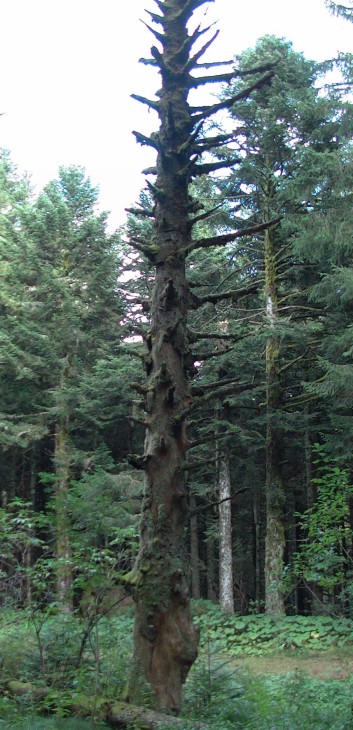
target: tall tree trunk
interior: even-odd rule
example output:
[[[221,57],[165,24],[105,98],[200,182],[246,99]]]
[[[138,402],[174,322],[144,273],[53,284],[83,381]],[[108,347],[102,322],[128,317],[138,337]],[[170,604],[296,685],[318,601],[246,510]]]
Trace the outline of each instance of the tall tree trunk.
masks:
[[[261,534],[261,493],[255,493],[253,499],[253,561],[255,596],[257,611],[260,612],[260,606],[262,605],[263,597],[263,583],[262,579],[263,573],[263,554]]]
[[[30,464],[29,487],[29,500],[33,511],[35,510],[36,492],[36,480],[37,474],[35,454],[35,448],[33,447],[30,454]],[[27,546],[26,559],[26,566],[27,570],[26,585],[26,601],[27,607],[30,607],[32,602],[32,582],[30,576],[30,569],[32,565],[33,557],[33,547],[31,543]]]
[[[186,256],[197,248],[224,245],[240,236],[238,232],[192,241],[192,227],[209,212],[195,215],[203,207],[188,194],[192,177],[231,165],[233,161],[199,162],[205,151],[215,149],[226,140],[224,134],[216,137],[199,136],[205,122],[215,111],[230,107],[239,95],[216,104],[190,107],[188,103],[189,90],[216,80],[214,76],[201,76],[199,60],[212,42],[212,37],[192,55],[193,45],[203,37],[205,30],[198,27],[189,36],[188,27],[192,13],[210,0],[155,0],[161,14],[149,13],[160,30],[151,29],[162,49],[152,47],[153,63],[160,70],[162,85],[155,100],[134,97],[159,113],[160,130],[149,137],[135,131],[137,140],[157,150],[156,183],[149,186],[154,198],[154,231],[151,242],[136,240],[130,243],[145,255],[155,267],[155,279],[150,305],[151,326],[146,341],[148,353],[146,360],[148,379],[144,392],[146,414],[146,434],[143,461],[146,478],[146,489],[141,525],[140,548],[135,568],[125,581],[132,586],[136,605],[134,651],[127,697],[137,704],[149,695],[153,706],[169,713],[177,713],[180,708],[182,685],[197,655],[198,633],[192,622],[189,605],[190,565],[186,548],[187,510],[185,475],[185,455],[190,443],[186,435],[186,417],[191,407],[192,395],[188,383],[188,371],[194,360],[189,348],[187,334],[188,306],[202,306],[202,300],[188,290],[185,268]],[[231,79],[233,71],[217,76],[217,81]],[[273,74],[269,72],[255,83],[265,84]],[[242,99],[250,92],[243,90]]]
[[[190,498],[190,508],[191,512],[190,525],[190,551],[191,573],[191,592],[192,598],[196,600],[199,599],[201,594],[200,589],[200,563],[199,556],[198,533],[198,521],[196,509],[196,501],[193,495]]]
[[[189,220],[190,200],[188,192],[190,161],[190,135],[193,125],[187,100],[189,80],[188,69],[189,43],[186,23],[192,12],[192,4],[183,0],[170,0],[158,4],[163,14],[163,56],[156,48],[152,50],[162,73],[162,87],[157,105],[161,126],[158,133],[157,178],[153,189],[155,200],[153,246],[146,253],[155,265],[155,280],[151,303],[151,325],[147,340],[148,350],[148,382],[145,395],[146,433],[143,459],[146,477],[145,497],[141,522],[140,549],[134,569],[126,579],[132,586],[136,606],[133,655],[127,698],[135,704],[150,702],[155,708],[168,713],[178,713],[180,709],[182,686],[197,655],[198,632],[193,624],[189,606],[190,567],[186,540],[187,512],[185,473],[185,460],[187,445],[185,413],[191,401],[185,361],[188,350],[186,325],[187,321],[188,289],[185,272],[185,251],[191,240]]]
[[[267,415],[266,450],[266,514],[265,571],[265,611],[269,614],[285,614],[284,600],[281,588],[285,542],[284,519],[283,509],[284,501],[284,489],[280,464],[282,448],[282,439],[277,420],[281,397],[279,366],[280,349],[279,338],[276,332],[276,325],[278,318],[278,302],[276,260],[276,254],[272,231],[268,229],[265,233],[265,283],[267,316],[270,327],[273,332],[269,337],[266,346],[266,393]]]
[[[57,599],[61,609],[64,613],[72,611],[73,592],[73,582],[71,558],[70,535],[70,520],[68,510],[69,470],[68,436],[65,418],[60,418],[57,424],[55,435],[55,450],[54,457],[56,482],[55,483],[55,525],[56,547],[57,577]]]
[[[207,599],[216,604],[218,601],[216,590],[217,580],[217,573],[215,553],[215,539],[212,533],[213,529],[213,521],[212,517],[208,517],[207,521],[210,526],[210,529],[206,539],[206,570],[207,592]]]
[[[219,507],[219,599],[222,609],[228,613],[233,614],[234,610],[233,562],[232,537],[231,491],[231,486],[229,456],[227,447],[220,446],[218,457],[218,485]]]

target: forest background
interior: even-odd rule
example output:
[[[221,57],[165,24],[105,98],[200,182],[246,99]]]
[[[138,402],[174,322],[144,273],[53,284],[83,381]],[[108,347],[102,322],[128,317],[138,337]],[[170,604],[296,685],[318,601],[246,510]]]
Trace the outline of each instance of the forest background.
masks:
[[[191,456],[187,459],[191,596],[220,602],[226,612],[352,615],[352,380],[351,271],[352,109],[350,99],[352,60],[348,53],[322,64],[307,59],[284,40],[268,35],[235,59],[237,74],[219,94],[221,110],[226,92],[238,101],[208,130],[217,140],[217,161],[205,143],[206,161],[193,179],[192,196],[200,202],[194,243],[189,256],[189,371],[193,402],[188,418]],[[107,214],[97,212],[98,192],[80,167],[69,166],[35,198],[26,178],[18,174],[7,150],[1,154],[1,400],[1,594],[4,607],[55,607],[68,613],[124,597],[121,587],[136,558],[143,487],[141,449],[146,424],[143,412],[144,370],[150,366],[142,344],[148,342],[150,302],[153,283],[153,182],[141,194],[139,204],[130,210],[126,227],[112,234],[107,231]],[[264,67],[274,69],[270,83],[259,83]],[[257,86],[250,95],[244,93],[249,73]],[[147,138],[137,131],[137,141],[147,145]],[[222,168],[230,171],[220,176],[213,173]]]

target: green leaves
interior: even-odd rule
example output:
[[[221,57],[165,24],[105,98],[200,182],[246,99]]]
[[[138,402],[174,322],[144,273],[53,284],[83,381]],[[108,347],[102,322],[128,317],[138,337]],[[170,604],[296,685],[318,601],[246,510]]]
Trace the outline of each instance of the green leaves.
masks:
[[[349,502],[353,494],[353,487],[348,480],[348,470],[343,468],[330,457],[320,444],[316,444],[313,451],[320,457],[314,462],[318,469],[320,475],[312,480],[316,491],[316,498],[314,504],[305,511],[301,518],[301,526],[303,530],[303,538],[299,550],[294,557],[293,573],[307,581],[313,581],[331,593],[336,586],[343,588],[351,580],[350,575],[352,571],[352,559],[349,549],[351,539],[350,512]]]
[[[232,617],[224,613],[217,607],[205,607],[205,611],[197,615],[194,619],[201,631],[201,644],[204,650],[211,643],[212,652],[226,652],[231,656],[255,656],[274,652],[291,651],[302,649],[326,650],[338,646],[353,646],[353,621],[326,616],[273,616],[262,614]],[[197,610],[198,604],[194,604]]]

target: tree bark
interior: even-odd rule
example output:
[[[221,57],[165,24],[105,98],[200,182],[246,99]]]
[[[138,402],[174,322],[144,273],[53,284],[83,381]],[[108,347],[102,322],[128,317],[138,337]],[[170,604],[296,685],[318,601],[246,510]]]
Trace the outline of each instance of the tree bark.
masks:
[[[155,185],[151,186],[155,201],[154,237],[147,254],[155,264],[155,279],[151,302],[151,324],[147,339],[148,351],[148,378],[145,400],[147,426],[143,461],[145,466],[146,484],[140,532],[140,549],[134,569],[125,581],[131,586],[136,606],[133,657],[127,693],[128,700],[136,704],[149,704],[157,710],[178,715],[181,702],[182,686],[197,655],[198,632],[193,624],[189,606],[190,569],[187,547],[187,501],[184,466],[187,446],[185,414],[191,401],[185,360],[188,350],[186,327],[189,296],[185,270],[185,251],[191,240],[189,221],[190,201],[188,190],[191,166],[191,147],[190,138],[193,122],[187,100],[189,85],[188,63],[190,42],[186,25],[192,13],[192,3],[181,0],[169,0],[159,4],[163,28],[163,53],[151,49],[162,74],[162,86],[157,103],[160,123],[158,135],[157,176]]]
[[[266,513],[265,570],[265,611],[269,614],[284,614],[285,610],[281,584],[283,573],[283,560],[285,544],[284,519],[283,511],[284,499],[284,489],[280,463],[282,447],[282,440],[280,431],[277,421],[281,397],[279,366],[280,348],[279,337],[276,331],[276,325],[278,318],[278,301],[275,245],[272,236],[272,232],[268,229],[265,233],[265,286],[267,318],[272,332],[267,340],[266,349],[266,387],[267,421],[266,444]]]
[[[233,562],[232,539],[231,486],[229,456],[227,448],[220,445],[218,459],[218,491],[220,504],[219,505],[219,598],[220,604],[223,610],[230,614],[234,614]]]
[[[56,549],[57,576],[57,599],[62,611],[68,613],[72,611],[73,605],[73,581],[71,559],[70,534],[70,522],[68,510],[69,470],[68,437],[67,427],[65,423],[65,417],[59,419],[56,427],[55,438],[55,450],[54,454],[55,472],[56,479],[55,486],[55,527]]]
[[[190,551],[191,573],[191,592],[192,598],[196,600],[199,599],[201,594],[200,589],[200,562],[199,557],[198,534],[198,520],[196,510],[196,501],[194,496],[190,496],[190,508],[192,515],[190,519]]]

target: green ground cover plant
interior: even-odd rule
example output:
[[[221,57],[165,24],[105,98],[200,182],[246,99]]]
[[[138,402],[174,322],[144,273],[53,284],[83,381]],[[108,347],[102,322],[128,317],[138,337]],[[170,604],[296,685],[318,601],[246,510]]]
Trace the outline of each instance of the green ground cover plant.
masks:
[[[195,606],[195,621],[199,625],[203,644],[207,643],[230,655],[260,655],[264,653],[303,649],[314,651],[327,651],[327,650],[353,647],[353,621],[349,619],[327,616],[274,616],[263,614],[240,616],[230,616],[221,612],[217,606],[209,605],[205,611],[205,606],[202,602]]]
[[[353,621],[328,616],[275,618],[262,615],[232,616],[223,613],[217,606],[202,601],[194,603],[194,614],[201,631],[199,659],[191,671],[185,686],[183,716],[190,721],[203,719],[211,730],[348,730],[353,728],[352,700],[353,696],[353,680],[346,671],[344,680],[335,679],[334,671],[328,679],[309,676],[300,670],[300,657],[321,656],[320,662],[329,664],[333,653],[344,662],[351,654],[353,639]],[[36,617],[36,626],[27,612],[12,612],[2,616],[0,628],[0,730],[84,730],[92,726],[90,721],[76,721],[67,716],[68,698],[81,693],[94,697],[121,698],[126,680],[132,647],[133,609],[124,608],[100,620],[85,645],[82,657],[80,651],[86,624],[80,616],[63,616],[54,612]],[[14,679],[49,685],[52,689],[51,695],[39,704],[28,698],[14,702],[5,690],[7,680]],[[276,672],[274,658],[294,656],[298,658],[296,671]],[[254,674],[240,660],[248,657],[255,663],[267,657],[265,673]],[[41,717],[39,713],[52,711],[55,704],[55,717]]]

